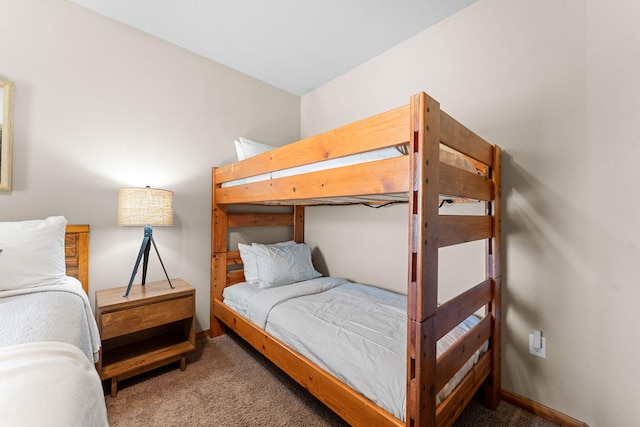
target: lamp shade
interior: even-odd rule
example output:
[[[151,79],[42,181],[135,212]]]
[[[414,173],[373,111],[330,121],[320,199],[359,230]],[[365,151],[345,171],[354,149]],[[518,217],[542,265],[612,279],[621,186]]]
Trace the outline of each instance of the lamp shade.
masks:
[[[148,225],[157,226],[165,226],[172,225],[173,219],[172,200],[173,192],[166,190],[151,188],[147,186],[143,188],[120,188],[118,195],[118,224],[126,226],[144,226]]]

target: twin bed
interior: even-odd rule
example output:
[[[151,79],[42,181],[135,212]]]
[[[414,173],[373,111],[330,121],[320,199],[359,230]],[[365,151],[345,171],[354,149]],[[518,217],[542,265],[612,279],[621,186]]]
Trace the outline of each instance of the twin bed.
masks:
[[[0,329],[0,418],[3,424],[15,426],[66,426],[71,425],[108,426],[102,385],[94,366],[100,347],[99,334],[87,296],[88,282],[88,226],[67,225],[64,217],[50,217],[43,220],[0,223],[0,315],[3,325]]]
[[[352,425],[450,426],[481,387],[488,407],[496,408],[500,398],[500,148],[483,140],[440,109],[439,103],[422,92],[413,96],[408,105],[272,150],[257,145],[251,154],[239,156],[239,162],[212,170],[211,336],[216,336],[231,328]],[[380,206],[390,203],[408,203],[407,294],[397,294],[339,278],[323,277],[313,268],[309,247],[304,244],[304,206],[356,204]],[[438,248],[479,240],[485,240],[486,280],[470,284],[467,291],[448,301],[438,301]],[[229,250],[229,231],[235,227],[292,225],[293,241],[276,244],[239,245],[239,250]],[[441,215],[438,209],[443,200],[483,202],[485,215]],[[234,205],[292,205],[291,213],[270,213],[233,209]],[[240,149],[250,141],[240,140],[235,145]]]

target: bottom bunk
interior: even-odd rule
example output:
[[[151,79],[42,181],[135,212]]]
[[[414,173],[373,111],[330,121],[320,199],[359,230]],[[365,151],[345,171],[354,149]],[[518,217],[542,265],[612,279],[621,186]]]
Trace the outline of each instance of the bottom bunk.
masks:
[[[309,260],[305,267],[286,266],[287,275],[296,269],[296,277],[283,280],[277,266],[271,279],[277,283],[252,282],[227,283],[220,298],[214,297],[212,309],[216,318],[248,342],[344,419],[351,425],[406,425],[407,346],[407,296],[333,277],[318,277]],[[480,318],[473,313],[490,301],[493,288],[491,281],[486,281],[441,306],[439,310],[444,320],[439,329],[446,329],[451,321],[467,313],[460,323],[452,325],[437,343],[437,373],[434,387],[436,395],[436,424],[442,426],[451,425],[491,372],[492,349],[489,345],[491,334],[491,317]],[[236,265],[242,261],[237,251],[224,254],[228,264]],[[267,245],[257,245],[277,253],[288,251]],[[238,270],[226,278],[241,278]],[[284,259],[291,260],[290,253]]]

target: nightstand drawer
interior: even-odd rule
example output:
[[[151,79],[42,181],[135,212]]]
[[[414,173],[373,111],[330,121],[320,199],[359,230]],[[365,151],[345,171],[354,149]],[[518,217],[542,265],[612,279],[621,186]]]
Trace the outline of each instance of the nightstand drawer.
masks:
[[[125,310],[101,314],[101,337],[103,340],[132,333],[192,317],[194,316],[194,298],[192,294],[184,297],[137,307]]]

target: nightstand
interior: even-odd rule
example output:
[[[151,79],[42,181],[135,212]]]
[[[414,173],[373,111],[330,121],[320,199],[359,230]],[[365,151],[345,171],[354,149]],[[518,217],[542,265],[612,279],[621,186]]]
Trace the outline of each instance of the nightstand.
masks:
[[[185,354],[195,349],[195,289],[181,279],[170,279],[175,289],[171,289],[167,281],[150,282],[143,286],[137,285],[133,286],[128,297],[123,297],[127,287],[122,287],[96,291],[96,316],[102,344],[97,369],[102,380],[111,379],[111,396],[115,397],[117,393],[117,385],[119,381],[176,361],[180,361],[180,370],[186,370]]]

